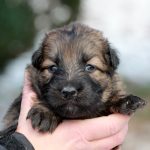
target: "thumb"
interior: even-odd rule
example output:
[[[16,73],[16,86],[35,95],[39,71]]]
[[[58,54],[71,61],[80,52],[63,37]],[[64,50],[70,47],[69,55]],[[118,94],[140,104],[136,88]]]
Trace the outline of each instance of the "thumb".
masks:
[[[24,120],[26,120],[26,117],[28,113],[34,102],[35,97],[36,99],[36,94],[34,93],[32,89],[31,84],[29,77],[29,72],[25,71],[24,80],[24,84],[23,88],[22,97],[21,108],[20,115],[19,119]]]

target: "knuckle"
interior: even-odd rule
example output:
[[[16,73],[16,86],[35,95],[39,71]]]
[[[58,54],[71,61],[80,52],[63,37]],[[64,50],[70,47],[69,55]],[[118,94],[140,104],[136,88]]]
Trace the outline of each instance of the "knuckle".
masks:
[[[75,149],[78,150],[86,150],[90,148],[91,147],[90,142],[89,142],[81,136],[77,137],[76,136],[75,142],[74,146],[75,144]]]
[[[108,130],[109,134],[114,135],[112,134],[116,134],[119,130],[119,128],[117,124],[116,123],[112,123],[112,124],[108,126]]]
[[[114,141],[116,141],[116,144],[119,145],[123,143],[124,139],[124,134],[118,134],[114,137]]]

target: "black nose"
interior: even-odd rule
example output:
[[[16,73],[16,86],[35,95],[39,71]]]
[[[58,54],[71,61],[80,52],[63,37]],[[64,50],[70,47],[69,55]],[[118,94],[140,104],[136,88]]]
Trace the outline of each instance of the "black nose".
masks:
[[[77,91],[75,87],[71,86],[67,86],[63,87],[63,88],[61,92],[63,96],[63,97],[67,98],[70,98],[77,95]]]

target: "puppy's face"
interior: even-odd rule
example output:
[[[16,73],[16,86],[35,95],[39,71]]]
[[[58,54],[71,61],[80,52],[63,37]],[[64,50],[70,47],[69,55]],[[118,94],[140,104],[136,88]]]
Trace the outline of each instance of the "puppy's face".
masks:
[[[100,111],[105,110],[104,102],[108,100],[111,95],[113,91],[113,78],[114,74],[119,62],[118,58],[114,50],[111,49],[106,39],[105,40],[100,32],[83,25],[78,24],[74,24],[69,26],[52,31],[46,36],[39,50],[35,52],[32,58],[32,63],[36,70],[36,74],[38,74],[37,81],[38,86],[40,93],[41,100],[56,113],[65,118],[81,118],[93,116],[93,114],[98,115]]]

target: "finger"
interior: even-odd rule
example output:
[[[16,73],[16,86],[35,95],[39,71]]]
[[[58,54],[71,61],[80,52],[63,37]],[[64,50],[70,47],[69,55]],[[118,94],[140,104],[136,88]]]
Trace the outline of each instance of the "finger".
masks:
[[[78,122],[79,125],[78,126],[80,131],[83,135],[88,141],[96,140],[105,138],[113,135],[120,131],[128,122],[130,117],[119,114],[113,114],[111,115],[102,117],[91,119],[87,119],[83,121],[83,120]]]
[[[23,94],[23,98],[26,97],[24,98],[32,97],[36,97],[36,94],[33,92],[31,83],[30,79],[30,75],[28,71],[26,69],[24,76],[24,81]]]
[[[31,83],[29,79],[29,74],[26,70],[24,77],[24,84],[22,96],[21,108],[21,112],[20,113],[21,118],[26,119],[27,114],[29,111],[34,102],[34,100],[36,97],[36,95],[33,91],[31,87]]]
[[[90,147],[91,145],[91,149],[98,150],[108,150],[113,149],[113,148],[122,144],[124,140],[128,130],[128,125],[126,125],[121,131],[114,135],[110,137],[96,141],[91,142]]]

